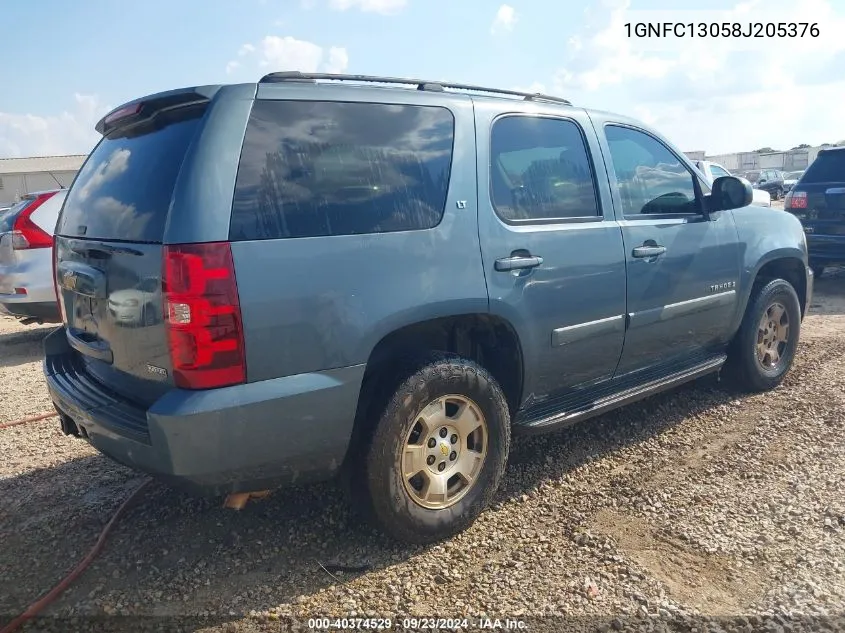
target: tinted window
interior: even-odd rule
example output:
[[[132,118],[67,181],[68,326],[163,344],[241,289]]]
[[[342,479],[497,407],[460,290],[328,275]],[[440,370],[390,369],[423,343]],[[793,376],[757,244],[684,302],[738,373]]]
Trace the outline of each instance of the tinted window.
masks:
[[[804,173],[801,179],[801,184],[829,183],[841,183],[845,182],[845,150],[837,150],[831,151],[821,152],[815,160]]]
[[[34,198],[23,198],[22,200],[5,211],[0,212],[0,234],[12,231],[16,220],[19,214],[28,207]]]
[[[236,185],[230,232],[231,240],[241,240],[358,234],[433,228],[439,223],[444,211],[451,168],[454,120],[450,111],[439,107],[354,103],[285,101],[257,101],[254,105],[246,133]]]
[[[111,133],[99,143],[77,176],[69,192],[56,230],[61,235],[143,242],[158,242],[162,240],[169,207],[175,183],[188,147],[196,133],[202,113],[200,108],[183,108],[160,114],[152,120]]]
[[[491,141],[491,197],[497,213],[507,221],[567,218],[594,217],[600,214],[597,202],[593,173],[581,129],[573,122],[546,118],[513,116],[500,119],[494,123]]]
[[[728,172],[720,167],[715,165],[711,165],[711,172],[713,176],[714,180],[720,177],[731,176]]]
[[[623,209],[624,215],[679,213],[698,213],[693,176],[674,154],[663,144],[647,134],[633,129],[616,126],[606,126],[605,130]]]

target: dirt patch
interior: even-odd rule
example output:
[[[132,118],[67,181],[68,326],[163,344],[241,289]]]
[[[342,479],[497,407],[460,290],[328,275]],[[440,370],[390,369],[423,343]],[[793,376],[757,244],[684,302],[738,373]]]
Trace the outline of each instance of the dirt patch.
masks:
[[[762,597],[766,574],[745,564],[737,568],[737,561],[725,556],[701,554],[681,544],[655,535],[653,528],[645,520],[609,510],[601,510],[595,516],[591,524],[593,529],[614,539],[620,551],[649,574],[665,585],[671,597],[712,616],[728,616],[744,612]]]
[[[845,598],[845,507],[842,502],[845,458],[845,276],[833,271],[819,282],[793,370],[780,388],[765,394],[738,394],[722,381],[706,380],[645,400],[553,435],[515,438],[506,475],[492,507],[465,533],[431,548],[410,547],[391,542],[364,526],[332,484],[285,489],[236,513],[221,509],[219,500],[198,500],[156,483],[122,520],[93,565],[49,611],[52,616],[150,616],[208,614],[226,622],[208,631],[251,631],[258,620],[268,624],[285,617],[342,616],[539,616],[557,633],[575,621],[595,623],[599,619],[693,617],[686,629],[710,630],[702,615],[753,617],[795,612],[821,617],[841,613]],[[139,482],[139,475],[98,454],[84,441],[64,436],[54,419],[0,431],[0,624],[52,587],[86,552],[113,511]],[[47,330],[0,319],[0,422],[50,409],[41,368],[41,341]],[[361,573],[327,574],[320,563],[367,564]]]

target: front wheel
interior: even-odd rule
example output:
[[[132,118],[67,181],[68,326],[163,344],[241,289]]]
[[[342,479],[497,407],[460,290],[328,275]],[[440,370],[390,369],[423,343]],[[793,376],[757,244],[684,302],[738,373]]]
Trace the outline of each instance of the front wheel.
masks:
[[[798,297],[792,285],[783,279],[774,279],[763,285],[755,286],[739,331],[736,337],[730,360],[731,368],[740,386],[751,391],[764,391],[772,389],[780,384],[792,365],[800,336],[801,310]]]
[[[823,265],[812,265],[812,269],[813,273],[815,279],[818,279],[822,277],[824,273],[826,267]]]
[[[366,458],[366,476],[359,479],[365,486],[372,517],[383,531],[400,540],[415,543],[428,543],[446,538],[466,529],[491,502],[505,469],[510,440],[510,415],[504,395],[496,380],[484,369],[472,361],[452,355],[443,354],[426,360],[402,382],[387,402],[378,422]]]

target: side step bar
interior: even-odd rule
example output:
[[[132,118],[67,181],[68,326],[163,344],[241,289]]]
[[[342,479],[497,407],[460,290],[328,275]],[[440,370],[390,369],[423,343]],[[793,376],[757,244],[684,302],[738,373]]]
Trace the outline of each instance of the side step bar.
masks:
[[[583,407],[573,410],[564,410],[545,417],[514,426],[514,430],[526,433],[538,433],[566,427],[581,421],[670,389],[687,382],[718,371],[724,364],[727,359],[727,355],[721,355],[676,373],[610,394],[593,402],[587,407]]]

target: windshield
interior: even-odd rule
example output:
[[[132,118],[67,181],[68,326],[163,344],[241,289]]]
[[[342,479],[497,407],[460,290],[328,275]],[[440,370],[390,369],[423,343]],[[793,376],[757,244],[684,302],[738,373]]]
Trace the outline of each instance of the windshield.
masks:
[[[796,171],[792,172],[786,172],[784,175],[784,179],[789,180],[796,180],[800,179],[800,178],[804,172],[802,171]]]
[[[748,181],[752,183],[756,183],[759,179],[760,173],[759,171],[753,171],[751,172],[747,172],[744,176]]]

